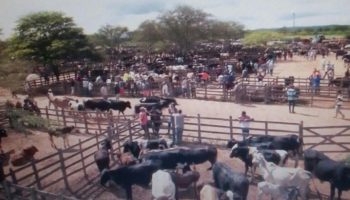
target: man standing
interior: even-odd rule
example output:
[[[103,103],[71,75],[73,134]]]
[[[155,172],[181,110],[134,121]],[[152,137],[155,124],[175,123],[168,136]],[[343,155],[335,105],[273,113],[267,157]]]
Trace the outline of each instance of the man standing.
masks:
[[[335,117],[336,119],[339,113],[342,117],[343,120],[345,118],[345,115],[342,113],[341,108],[341,107],[343,103],[343,96],[341,91],[338,91],[336,101],[335,109],[336,109]]]
[[[101,86],[100,90],[101,95],[105,101],[106,100],[108,99],[108,92],[107,87],[105,83],[103,83],[102,88]]]
[[[145,138],[150,139],[148,128],[148,120],[146,110],[146,108],[142,107],[140,109],[139,118],[141,127],[144,131],[145,136],[144,134],[144,136]]]
[[[70,80],[71,96],[72,95],[76,94],[75,93],[75,81],[72,77]]]
[[[177,145],[181,144],[182,142],[182,137],[184,126],[184,117],[181,110],[179,110],[178,113],[173,114],[173,116],[175,132],[173,135],[173,143]]]
[[[287,97],[289,108],[289,113],[295,113],[294,109],[297,96],[297,94],[293,84],[290,84],[288,88],[286,94],[287,92]]]
[[[245,141],[247,136],[249,136],[249,130],[250,122],[254,120],[254,119],[247,115],[245,111],[242,111],[242,113],[240,117],[238,119],[242,130],[243,140],[244,141]]]
[[[155,107],[152,107],[152,108],[149,114],[150,114],[150,117],[152,124],[153,135],[157,137],[158,139],[159,137],[159,132],[161,124],[162,124],[161,117],[162,114],[160,110]]]

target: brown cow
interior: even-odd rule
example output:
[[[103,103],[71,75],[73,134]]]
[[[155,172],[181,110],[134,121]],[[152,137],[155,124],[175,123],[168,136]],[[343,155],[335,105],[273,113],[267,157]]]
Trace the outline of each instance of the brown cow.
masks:
[[[37,151],[38,153],[38,149],[33,145],[29,147],[22,150],[23,151],[19,154],[15,154],[11,159],[11,164],[14,166],[20,166],[25,164],[34,159],[34,156]]]

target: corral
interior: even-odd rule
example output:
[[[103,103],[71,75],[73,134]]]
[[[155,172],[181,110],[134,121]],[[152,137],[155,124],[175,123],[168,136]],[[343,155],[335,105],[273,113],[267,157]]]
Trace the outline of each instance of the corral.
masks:
[[[80,199],[123,199],[123,192],[109,191],[99,186],[98,172],[93,159],[93,153],[97,150],[103,134],[109,134],[113,136],[113,152],[119,151],[121,143],[125,140],[141,137],[139,125],[134,121],[133,116],[128,116],[129,120],[119,120],[113,117],[114,129],[106,129],[110,125],[108,118],[90,120],[86,115],[80,113],[76,115],[65,111],[53,109],[46,109],[47,103],[47,98],[43,97],[36,98],[42,110],[43,117],[58,121],[65,125],[74,125],[80,128],[80,134],[69,136],[75,145],[63,150],[56,152],[52,149],[47,148],[48,137],[46,133],[39,132],[24,139],[17,133],[4,140],[5,148],[20,148],[28,143],[38,144],[40,149],[38,159],[26,166],[7,171],[9,175],[7,179],[22,186],[27,186],[48,192],[62,194]],[[323,109],[315,107],[296,107],[296,114],[288,114],[286,105],[235,104],[227,102],[214,102],[202,100],[184,99],[178,99],[179,105],[186,115],[184,138],[190,145],[202,145],[211,144],[220,147],[218,160],[228,163],[233,169],[243,172],[243,164],[240,160],[229,158],[227,149],[222,148],[226,141],[231,138],[241,139],[239,125],[236,119],[242,110],[246,110],[248,114],[256,119],[251,125],[251,134],[263,134],[282,135],[290,133],[297,134],[304,138],[304,149],[313,148],[325,152],[338,160],[343,158],[350,152],[350,133],[347,119],[343,120],[332,118],[334,111],[330,109]],[[134,199],[151,199],[149,190],[139,187],[134,187]],[[211,172],[207,172],[208,163],[198,166],[201,176],[200,181],[211,180]],[[322,184],[316,181],[317,189],[327,198],[329,187],[327,183]],[[250,184],[249,199],[255,199],[256,184]],[[23,192],[22,195],[40,195],[33,189],[28,192]],[[311,198],[317,198],[314,186],[311,184]],[[193,199],[192,193],[183,193],[183,199]],[[350,192],[344,192],[343,199],[350,199]],[[6,146],[11,141],[18,139],[19,143]],[[138,99],[129,99],[134,106]],[[162,135],[166,133],[166,125],[161,130]],[[350,116],[349,112],[345,110],[345,115]],[[132,114],[132,110],[128,110],[127,114]],[[66,198],[59,195],[56,198]],[[287,165],[292,166],[291,160]]]

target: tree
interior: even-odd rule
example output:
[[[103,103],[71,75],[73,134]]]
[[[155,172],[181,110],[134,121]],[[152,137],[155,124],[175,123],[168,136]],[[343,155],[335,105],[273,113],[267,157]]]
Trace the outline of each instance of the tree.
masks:
[[[258,45],[262,44],[267,45],[265,44],[269,41],[280,40],[283,38],[283,34],[275,32],[269,31],[261,31],[257,32],[252,32],[245,35],[244,39],[244,43],[248,45],[252,45],[253,44]]]
[[[178,6],[175,10],[169,11],[165,13],[159,17],[159,24],[164,38],[170,42],[175,44],[179,48],[182,53],[184,53],[191,49],[195,43],[195,42],[205,38],[205,34],[203,34],[205,31],[208,23],[208,19],[210,15],[200,10],[194,9],[188,6]]]
[[[208,34],[210,40],[217,39],[238,39],[242,37],[243,37],[244,34],[243,27],[244,26],[236,22],[227,22],[214,20],[209,23],[209,27]]]
[[[97,34],[96,35],[97,39],[98,39],[100,44],[105,46],[109,48],[120,48],[120,46],[128,37],[128,29],[127,27],[123,27],[117,26],[116,27],[109,25],[105,25],[99,29]]]
[[[14,34],[9,43],[9,52],[16,58],[23,58],[27,60],[33,60],[46,66],[50,65],[58,61],[70,59],[80,59],[96,55],[92,52],[85,35],[83,34],[82,29],[76,26],[71,17],[68,17],[59,12],[37,12],[39,13],[30,14],[19,19],[16,26]]]
[[[144,43],[145,46],[148,52],[154,47],[155,43],[156,43],[162,39],[160,28],[156,21],[152,20],[153,21],[147,20],[146,20],[139,26],[135,33],[135,38],[136,40],[141,42]]]

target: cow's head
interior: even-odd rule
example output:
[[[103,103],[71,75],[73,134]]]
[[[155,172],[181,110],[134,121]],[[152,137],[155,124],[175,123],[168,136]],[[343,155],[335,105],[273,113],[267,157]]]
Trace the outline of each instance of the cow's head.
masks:
[[[126,107],[127,107],[131,109],[131,105],[130,101],[127,101],[126,103]]]
[[[36,153],[36,152],[40,151],[33,145],[27,148],[23,149],[23,156],[24,154],[27,158],[28,157],[32,158]]]

